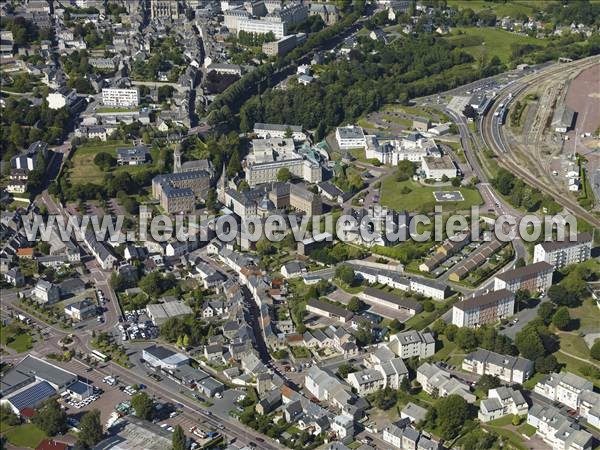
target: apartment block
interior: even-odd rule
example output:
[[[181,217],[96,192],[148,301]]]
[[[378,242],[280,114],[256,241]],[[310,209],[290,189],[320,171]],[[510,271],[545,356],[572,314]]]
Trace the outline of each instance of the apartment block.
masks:
[[[502,386],[488,391],[488,398],[484,400],[480,403],[480,410],[477,417],[483,422],[487,422],[509,415],[516,415],[521,416],[527,414],[528,410],[528,405],[520,391],[510,388]]]
[[[432,333],[426,332],[422,332],[414,330],[404,332],[395,334],[390,337],[388,346],[395,354],[404,359],[412,357],[427,358],[431,356],[435,353],[435,340]]]
[[[557,401],[567,406],[572,409],[578,409],[580,402],[580,397],[584,391],[593,391],[593,386],[592,382],[569,372],[563,372],[550,374],[543,380],[537,383],[533,391],[547,398],[552,401]]]
[[[533,362],[525,358],[499,354],[485,349],[480,349],[465,356],[462,363],[463,370],[481,375],[492,375],[508,383],[517,383],[521,384],[529,378],[530,378],[534,371],[534,366]]]
[[[554,265],[554,269],[559,269],[571,264],[575,264],[580,263],[590,258],[593,244],[593,239],[591,233],[580,233],[575,241],[568,241],[560,242],[556,241],[550,242],[544,242],[537,244],[534,249],[533,263],[544,262]]]
[[[545,261],[541,261],[501,273],[494,278],[494,290],[500,290],[505,289],[514,293],[520,289],[525,289],[532,293],[541,292],[546,292],[552,284],[552,276],[554,269],[553,265]]]
[[[527,423],[537,429],[536,434],[542,438],[553,450],[592,450],[593,438],[591,434],[582,430],[568,417],[552,406],[543,406],[535,403],[528,412]]]
[[[460,327],[465,327],[474,328],[486,324],[494,323],[502,319],[512,316],[514,313],[514,293],[505,289],[500,289],[480,296],[469,298],[453,305],[452,323]]]
[[[447,372],[435,365],[430,363],[423,363],[417,370],[416,381],[421,384],[423,390],[429,394],[436,392],[439,397],[445,397],[449,395],[458,395],[464,398],[467,402],[472,403],[476,401],[476,396],[471,393],[469,386],[465,383],[453,377]]]

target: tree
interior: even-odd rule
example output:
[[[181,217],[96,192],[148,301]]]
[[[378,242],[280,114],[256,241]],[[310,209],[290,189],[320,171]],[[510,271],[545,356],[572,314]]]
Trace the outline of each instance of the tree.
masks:
[[[590,353],[591,357],[597,360],[600,360],[600,339],[596,339],[594,343],[591,348]]]
[[[217,197],[217,195],[214,189],[209,189],[206,196],[205,205],[207,210],[215,214],[218,210]]]
[[[517,268],[524,267],[526,264],[526,262],[524,258],[523,257],[519,257],[516,261],[515,264],[515,268]]]
[[[462,446],[462,450],[489,450],[497,447],[493,444],[495,444],[498,439],[498,435],[492,431],[485,430],[478,428],[468,433],[463,441]]]
[[[544,322],[547,326],[550,323],[555,310],[554,305],[550,302],[545,302],[541,304],[540,304],[537,311],[537,314]]]
[[[515,303],[517,306],[517,310],[520,310],[527,305],[527,303],[531,297],[531,296],[530,292],[526,289],[520,289],[516,291],[515,296]]]
[[[78,435],[78,444],[86,448],[91,448],[103,439],[103,431],[100,414],[99,410],[95,409],[85,414],[82,418],[79,427],[80,431]]]
[[[477,113],[475,109],[470,105],[466,105],[466,106],[463,111],[463,115],[468,118],[473,119],[474,119],[477,117]]]
[[[288,167],[283,167],[278,171],[277,176],[277,180],[281,182],[287,182],[291,179],[292,175]]]
[[[172,438],[172,450],[186,450],[187,446],[186,437],[183,428],[179,425],[177,425],[174,430]]]
[[[458,395],[453,394],[446,397],[441,398],[436,401],[434,406],[428,410],[425,420],[431,426],[439,431],[439,435],[445,440],[449,440],[455,437],[459,434],[461,429],[470,416],[469,404],[463,398]]]
[[[45,402],[43,406],[39,409],[37,414],[34,419],[34,423],[48,435],[53,436],[59,433],[66,431],[67,427],[67,416],[65,411],[60,408],[60,406],[55,398],[51,398]]]
[[[558,362],[554,355],[548,355],[546,356],[542,356],[538,357],[535,361],[535,371],[542,373],[551,373],[555,371],[558,366]]]
[[[568,308],[563,306],[557,309],[557,310],[552,317],[552,324],[560,330],[564,330],[568,329],[571,322],[571,319]]]
[[[485,392],[489,391],[488,390],[496,388],[500,386],[501,384],[500,380],[496,377],[491,375],[485,374],[484,374],[476,383],[479,388],[480,388]]]
[[[457,333],[459,329],[456,325],[452,324],[450,324],[445,327],[445,329],[444,333],[446,337],[450,342],[454,342]]]
[[[397,174],[396,179],[400,182],[409,180],[414,175],[415,171],[415,164],[412,162],[407,160],[403,160],[398,162],[397,169]]]
[[[470,350],[475,348],[478,344],[477,338],[474,331],[469,328],[460,328],[457,332],[455,338],[455,342],[457,346],[464,350]]]
[[[350,265],[346,264],[339,264],[335,270],[335,274],[336,278],[348,285],[351,286],[353,285],[355,279],[355,275],[354,271]]]
[[[236,150],[234,150],[231,156],[227,166],[227,176],[231,178],[235,177],[241,170],[241,165],[239,153],[236,148]]]
[[[548,291],[548,296],[552,302],[559,306],[575,307],[579,304],[580,300],[579,296],[575,292],[569,291],[566,287],[561,284],[557,284],[550,287]]]
[[[137,417],[146,420],[152,420],[153,414],[153,400],[144,392],[138,392],[132,397],[131,401],[131,405]]]
[[[426,301],[423,303],[423,307],[426,312],[431,312],[435,310],[435,305],[430,301]]]
[[[461,181],[460,177],[454,177],[451,179],[451,183],[453,187],[459,187],[461,185]]]
[[[539,357],[545,355],[545,347],[539,334],[534,327],[526,327],[515,336],[515,344],[521,355],[526,358],[534,361]]]
[[[355,313],[361,310],[361,309],[364,305],[364,304],[358,297],[354,296],[354,298],[353,296],[348,304],[348,308],[351,312]]]
[[[259,255],[263,256],[272,254],[275,252],[275,248],[271,242],[265,238],[261,238],[256,244],[256,250]]]
[[[94,158],[94,164],[95,164],[104,171],[108,171],[108,170],[116,165],[117,161],[112,155],[106,152],[99,152]]]
[[[445,333],[446,328],[447,324],[443,319],[439,319],[435,321],[431,327],[431,331],[438,335],[438,336]]]
[[[356,367],[355,367],[348,363],[343,363],[338,367],[337,374],[341,379],[346,379],[346,378],[349,374],[357,371]]]

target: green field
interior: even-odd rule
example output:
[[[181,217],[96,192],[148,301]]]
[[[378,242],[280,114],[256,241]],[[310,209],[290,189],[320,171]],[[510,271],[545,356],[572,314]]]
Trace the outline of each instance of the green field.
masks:
[[[406,210],[410,212],[433,212],[436,203],[433,192],[438,191],[460,191],[464,197],[464,201],[456,202],[440,202],[443,208],[444,212],[448,212],[462,210],[468,210],[471,206],[482,204],[482,199],[479,193],[476,189],[456,188],[449,186],[440,187],[426,186],[412,180],[397,182],[395,176],[386,177],[382,182],[381,193],[381,204],[396,210]],[[409,193],[402,193],[403,188],[411,189]]]
[[[110,154],[116,158],[116,148],[128,144],[124,142],[118,142],[107,144],[85,144],[75,150],[71,159],[72,167],[69,171],[68,176],[73,185],[91,183],[101,185],[104,180],[104,173],[94,162],[94,158],[98,153],[105,152]]]
[[[515,43],[524,44],[531,44],[543,46],[547,46],[547,40],[542,40],[494,28],[486,27],[484,28],[472,27],[459,28],[452,29],[452,35],[446,38],[446,39],[462,48],[476,59],[480,58],[484,53],[489,60],[494,56],[498,56],[502,62],[506,63],[510,62],[512,52],[511,45]]]
[[[25,352],[33,347],[33,339],[31,335],[25,332],[19,333],[15,333],[11,328],[7,327],[2,327],[0,330],[0,342],[4,345],[14,350],[19,353]]]
[[[492,2],[484,0],[448,0],[447,2],[448,6],[463,9],[469,8],[476,12],[484,10],[489,10],[494,13],[499,17],[509,16],[514,17],[518,14],[524,14],[528,16],[536,13],[545,8],[547,4],[554,3],[556,1],[540,0],[526,0],[502,2]]]
[[[43,439],[47,438],[46,434],[35,425],[31,424],[24,424],[14,427],[5,429],[3,425],[2,433],[9,443],[18,448],[35,448]]]

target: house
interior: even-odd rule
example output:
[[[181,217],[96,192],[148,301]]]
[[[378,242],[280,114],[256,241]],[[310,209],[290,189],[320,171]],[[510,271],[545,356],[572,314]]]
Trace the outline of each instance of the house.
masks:
[[[281,267],[280,271],[286,279],[298,277],[307,272],[305,265],[301,262],[296,261],[292,261],[285,264]]]
[[[163,347],[153,345],[142,349],[142,357],[147,363],[153,367],[160,367],[164,369],[168,369],[173,370],[185,365],[189,364],[189,358],[181,353],[177,353]]]
[[[38,303],[49,304],[53,304],[59,301],[60,297],[60,291],[58,286],[48,281],[41,279],[39,279],[36,285],[32,291],[32,295]]]
[[[528,411],[528,405],[520,391],[510,388],[502,386],[488,391],[488,398],[480,402],[480,410],[477,417],[483,422],[487,422],[509,415],[524,416]]]
[[[410,402],[401,410],[400,417],[402,419],[409,419],[411,423],[417,424],[425,419],[428,410],[411,402]]]
[[[214,344],[210,345],[206,345],[204,348],[204,356],[208,361],[217,360],[222,360],[223,356],[223,346],[219,344]]]
[[[462,363],[462,369],[466,371],[480,375],[492,375],[508,383],[516,383],[521,384],[533,375],[534,371],[534,363],[526,358],[503,355],[484,349],[479,349],[465,356]]]
[[[205,395],[209,397],[214,397],[218,394],[224,393],[225,388],[224,384],[212,377],[208,377],[199,381],[196,386],[199,391]]]
[[[263,415],[268,414],[275,410],[279,406],[281,405],[282,399],[281,392],[276,389],[267,392],[265,396],[259,400],[255,407],[255,411],[259,414]]]
[[[548,375],[534,386],[534,392],[541,395],[550,400],[562,403],[572,409],[577,410],[580,405],[581,395],[586,391],[593,391],[593,386],[592,382],[574,374],[569,372],[563,372],[559,373],[553,373]]]
[[[431,356],[435,353],[435,340],[432,333],[428,332],[422,332],[414,330],[410,330],[410,331],[398,333],[390,337],[388,346],[395,354],[404,359],[412,357],[427,358]]]
[[[3,274],[5,282],[12,285],[14,287],[20,287],[24,285],[25,279],[22,273],[19,268],[15,267],[10,269]]]
[[[64,313],[74,321],[81,321],[86,320],[97,315],[97,304],[90,299],[85,299],[85,300],[76,302],[68,305],[64,307]]]
[[[331,430],[335,435],[338,440],[342,441],[346,441],[350,440],[354,437],[355,431],[354,421],[352,418],[345,415],[336,415],[331,423]]]

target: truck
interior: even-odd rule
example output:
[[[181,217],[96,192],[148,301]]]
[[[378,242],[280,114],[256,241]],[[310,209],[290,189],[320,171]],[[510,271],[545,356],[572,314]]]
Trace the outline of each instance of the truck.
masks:
[[[32,323],[30,318],[29,318],[22,314],[18,314],[17,319],[18,317],[18,320],[28,325]]]

